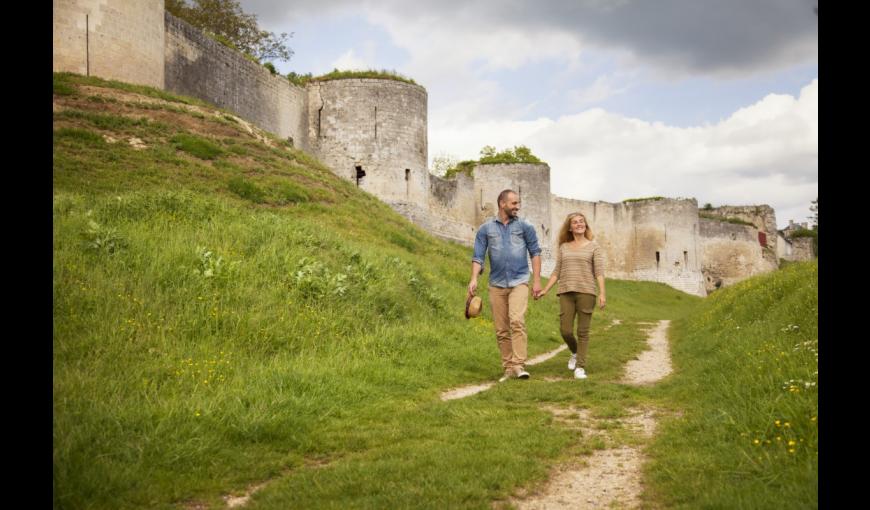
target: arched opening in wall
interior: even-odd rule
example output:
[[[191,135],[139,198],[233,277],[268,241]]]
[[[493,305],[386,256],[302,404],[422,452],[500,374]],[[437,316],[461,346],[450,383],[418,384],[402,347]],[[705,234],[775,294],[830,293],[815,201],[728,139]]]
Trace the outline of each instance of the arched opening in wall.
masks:
[[[363,170],[361,166],[356,166],[355,169],[356,170],[355,174],[356,184],[359,188],[360,184],[361,186],[362,180],[366,175],[365,171]]]
[[[656,250],[655,255],[656,261],[656,265],[657,269],[659,268],[660,258],[660,252]]]
[[[406,168],[405,171],[406,191],[406,198],[409,198],[410,188],[410,169]]]

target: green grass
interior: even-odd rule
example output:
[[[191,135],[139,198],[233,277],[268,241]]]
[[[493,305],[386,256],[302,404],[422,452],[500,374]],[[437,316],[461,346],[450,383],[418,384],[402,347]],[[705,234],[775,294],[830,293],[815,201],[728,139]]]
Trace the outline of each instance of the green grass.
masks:
[[[752,226],[756,226],[751,222],[737,218],[731,217],[724,217],[712,214],[704,213],[698,213],[701,218],[741,225]]]
[[[254,183],[241,177],[236,176],[229,180],[228,187],[234,193],[241,197],[256,203],[261,203],[265,202],[265,192]]]
[[[197,136],[181,133],[174,136],[171,140],[177,149],[181,150],[201,159],[211,160],[217,158],[223,151],[220,147],[210,140]]]
[[[481,157],[477,160],[465,160],[446,170],[443,178],[450,179],[459,173],[463,173],[469,176],[473,176],[473,171],[476,165],[497,164],[546,164],[532,153],[530,149],[525,146],[517,146],[497,152],[493,146],[486,146],[480,151]]]
[[[81,85],[121,90],[135,93],[168,101],[214,108],[214,106],[206,102],[196,98],[169,93],[165,91],[148,86],[131,84],[114,80],[107,80],[93,76],[85,76],[74,73],[62,72],[53,74],[55,94],[59,86],[62,89],[75,87]]]
[[[653,461],[646,470],[666,508],[816,508],[818,491],[818,328],[818,282],[816,261],[791,264],[779,271],[745,281],[711,295],[695,313],[674,323],[673,358],[680,375],[661,388],[662,394],[680,404],[685,411],[684,419],[664,425],[651,449]]]
[[[310,73],[300,75],[293,72],[288,74],[288,80],[292,83],[299,86],[303,86],[312,81],[326,81],[342,79],[363,78],[382,79],[398,81],[416,85],[418,84],[412,79],[392,70],[351,70],[341,71],[335,68],[333,71],[318,76],[314,76]]]
[[[521,490],[538,487],[557,464],[618,442],[644,443],[618,425],[628,408],[692,409],[693,398],[710,398],[698,388],[710,375],[688,361],[712,353],[689,351],[688,333],[704,330],[728,346],[726,333],[679,321],[680,340],[674,352],[679,371],[660,388],[637,388],[618,384],[625,364],[645,349],[645,321],[686,317],[708,302],[729,303],[738,312],[744,304],[723,290],[705,301],[657,283],[607,280],[608,308],[593,315],[587,381],[567,379],[567,352],[533,368],[530,381],[511,381],[464,400],[441,402],[437,396],[449,387],[497,379],[501,370],[489,309],[472,321],[463,318],[471,249],[435,239],[299,150],[263,145],[244,132],[216,137],[184,131],[179,123],[109,121],[97,111],[76,109],[75,96],[58,96],[68,109],[83,115],[55,113],[53,233],[53,495],[55,508],[224,508],[222,495],[243,493],[251,484],[271,482],[252,497],[249,508],[487,508]],[[530,357],[560,347],[557,299],[530,302],[527,318]],[[610,440],[583,437],[554,421],[544,405],[583,407],[607,422]],[[683,501],[677,481],[691,486],[696,474],[669,467],[663,473],[680,473],[676,481],[646,476],[653,486],[652,502]],[[211,160],[175,148],[180,135],[202,138],[221,149]],[[104,141],[101,134],[139,136],[146,150]],[[229,182],[248,183],[260,192],[258,201],[230,188]],[[759,301],[762,309],[791,301]],[[770,409],[763,407],[757,420],[768,420]],[[485,275],[479,285],[488,303]]]
[[[626,199],[621,202],[626,203],[628,203],[644,201],[657,201],[662,200],[665,198],[661,196],[650,196],[652,197],[632,198]]]

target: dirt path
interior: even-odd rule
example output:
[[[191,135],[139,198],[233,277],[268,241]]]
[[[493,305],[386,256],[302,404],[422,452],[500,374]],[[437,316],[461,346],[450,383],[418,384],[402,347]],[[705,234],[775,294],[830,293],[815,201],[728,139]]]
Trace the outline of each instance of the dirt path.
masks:
[[[470,385],[454,388],[444,391],[441,395],[441,400],[446,401],[463,398],[488,390],[496,384],[493,381],[479,384]],[[527,365],[532,366],[541,363],[550,359],[567,349],[567,345],[563,345],[558,348],[543,354],[537,356],[527,361]],[[605,330],[622,323],[620,319],[614,319],[611,324],[605,327]],[[557,378],[549,377],[544,379],[549,382],[565,380],[567,378]]]
[[[524,495],[510,502],[518,508],[525,510],[554,510],[608,508],[637,508],[640,504],[640,495],[642,491],[641,470],[644,458],[639,448],[625,445],[595,451],[592,455],[558,468],[551,476],[546,485],[536,492]],[[598,420],[591,417],[587,409],[545,407],[554,415],[557,422],[576,430],[585,438],[599,437],[607,444],[612,442],[610,435],[599,427],[604,420]],[[654,411],[646,409],[632,409],[629,416],[617,421],[623,426],[644,438],[650,438],[655,430]]]
[[[647,341],[650,349],[643,352],[634,360],[627,363],[625,374],[621,382],[634,385],[643,385],[654,384],[672,372],[672,368],[669,347],[667,339],[667,330],[670,324],[670,320],[661,320],[649,333]]]
[[[448,390],[441,394],[441,400],[445,401],[463,398],[485,391],[489,389],[497,383],[492,382],[471,385],[468,385]],[[548,360],[555,356],[567,348],[567,345],[563,345],[558,348],[530,359],[525,364],[530,366],[538,364]]]
[[[601,422],[608,420],[595,420],[586,409],[545,407],[563,425],[577,430],[583,438],[598,437],[604,441],[605,447],[556,469],[543,487],[531,494],[520,494],[510,502],[519,509],[548,509],[638,508],[641,504],[640,496],[643,490],[641,472],[645,460],[641,446],[621,444],[617,446],[607,431],[613,429]],[[666,332],[670,322],[665,320],[658,322],[649,332],[647,342],[651,348],[626,365],[626,372],[621,382],[625,384],[642,385],[653,384],[672,372]],[[656,427],[656,411],[652,409],[638,408],[630,409],[628,417],[617,421],[644,441],[652,437]]]

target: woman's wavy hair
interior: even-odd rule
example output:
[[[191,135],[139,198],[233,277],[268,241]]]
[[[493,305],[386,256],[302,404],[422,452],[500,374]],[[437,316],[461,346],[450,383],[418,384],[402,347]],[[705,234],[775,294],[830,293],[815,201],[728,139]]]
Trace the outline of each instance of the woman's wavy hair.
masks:
[[[568,215],[559,231],[558,240],[558,244],[560,245],[574,240],[574,236],[570,229],[571,221],[574,217],[582,217],[586,223],[586,230],[583,236],[590,241],[595,238],[588,220],[584,214],[579,212],[575,212]]]

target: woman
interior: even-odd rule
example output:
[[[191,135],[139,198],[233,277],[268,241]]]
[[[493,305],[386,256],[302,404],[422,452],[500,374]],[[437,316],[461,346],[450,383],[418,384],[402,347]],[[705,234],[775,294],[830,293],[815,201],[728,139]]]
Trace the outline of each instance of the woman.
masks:
[[[576,379],[585,379],[586,357],[588,347],[590,323],[597,295],[598,305],[602,310],[606,304],[604,274],[605,263],[603,251],[596,241],[585,217],[582,213],[570,213],[559,231],[556,265],[545,288],[538,294],[537,299],[543,298],[558,280],[559,284],[557,295],[560,299],[560,326],[561,334],[572,353],[568,363],[569,370],[573,370]],[[572,333],[575,317],[578,317],[577,326],[577,339]],[[598,289],[596,293],[596,279]]]

